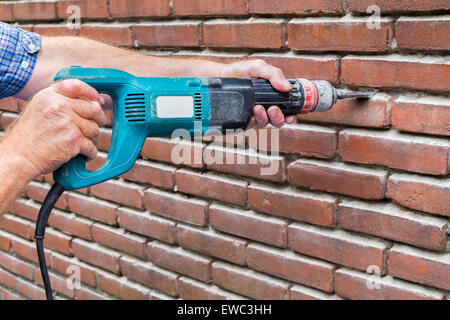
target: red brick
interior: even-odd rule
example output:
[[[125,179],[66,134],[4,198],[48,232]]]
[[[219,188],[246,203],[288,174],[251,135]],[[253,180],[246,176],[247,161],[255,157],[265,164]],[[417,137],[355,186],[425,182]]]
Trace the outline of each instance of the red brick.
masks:
[[[5,286],[12,289],[15,289],[16,278],[17,277],[7,271],[0,269],[0,284],[3,286],[1,287]]]
[[[420,98],[402,96],[396,99],[392,109],[392,124],[394,128],[400,131],[406,131],[429,134],[450,136],[450,102],[444,98]]]
[[[186,22],[176,22],[148,24],[143,24],[135,25],[132,27],[136,37],[137,42],[139,46],[164,47],[178,47],[182,46],[187,47],[195,47],[200,45],[199,32],[200,24],[197,22]]]
[[[263,0],[249,0],[249,13],[268,14],[304,14],[308,15],[320,13],[323,14],[329,14],[344,13],[345,11],[340,0],[310,0],[306,1],[290,0],[269,1]]]
[[[100,221],[112,225],[116,223],[116,213],[117,205],[112,204],[105,201],[100,200],[89,197],[75,193],[69,193],[67,199],[68,197],[68,206],[70,211],[98,221]]]
[[[4,252],[0,251],[0,266],[5,269],[15,274],[17,274],[25,278],[29,279],[33,279],[33,269],[34,269],[32,265],[23,261]]]
[[[91,227],[93,223],[92,221],[79,217],[73,214],[71,214],[54,209],[51,214],[48,221],[48,225],[61,231],[65,233],[79,237],[87,240],[91,240]]]
[[[4,21],[5,22],[14,20],[12,14],[12,3],[6,3],[2,2],[1,4],[0,2],[0,21]]]
[[[330,55],[322,55],[318,56],[298,55],[290,53],[288,54],[278,54],[274,53],[270,54],[257,53],[249,56],[251,58],[257,58],[262,59],[268,63],[273,65],[281,69],[286,77],[291,78],[295,78],[320,79],[328,81],[332,83],[339,83],[340,70],[339,63],[340,58],[338,56]]]
[[[67,279],[57,275],[50,272],[49,275],[52,287],[52,291],[55,292],[59,293],[65,296],[73,299],[75,295],[75,288],[73,287],[69,287],[67,284]],[[36,271],[36,284],[43,286],[43,283],[41,274],[39,268],[36,268],[35,273]]]
[[[118,274],[120,269],[119,262],[120,254],[114,251],[105,248],[100,246],[96,243],[89,242],[79,239],[74,239],[71,244],[74,256],[83,261],[95,265],[112,272]]]
[[[202,226],[207,223],[207,211],[208,203],[202,200],[186,198],[180,195],[166,192],[155,189],[147,189],[144,193],[144,201],[146,209],[150,212],[165,216],[169,218]]]
[[[303,284],[328,292],[333,292],[333,274],[335,269],[334,265],[328,263],[302,256],[286,251],[281,251],[257,244],[250,244],[247,249],[247,259],[248,267],[252,269],[284,279]]]
[[[248,187],[248,196],[250,207],[257,211],[301,221],[307,222],[323,226],[333,226],[336,224],[335,217],[337,209],[337,200],[331,196],[325,195],[321,195],[299,190],[289,187],[283,189],[270,187],[262,185],[253,184]]]
[[[387,196],[404,206],[414,209],[426,212],[450,217],[450,208],[448,204],[450,203],[450,179],[439,179],[401,174],[394,174],[389,177],[387,188]]]
[[[127,233],[122,229],[118,229],[109,227],[98,223],[95,223],[92,227],[92,231],[93,241],[102,244],[118,251],[126,252],[128,254],[142,258],[145,258],[145,246],[146,240],[141,237]]]
[[[102,42],[112,45],[117,46],[132,46],[132,39],[131,30],[129,26],[125,25],[107,25],[107,26],[83,24],[81,25],[79,35],[90,39]]]
[[[450,144],[445,139],[429,138],[419,138],[415,136],[402,135],[395,132],[378,132],[348,129],[340,132],[339,139],[339,152],[343,160],[346,161],[368,164],[381,165],[393,168],[436,175],[444,175],[448,173],[449,159],[449,150]]]
[[[206,230],[178,224],[177,229],[177,243],[184,248],[199,252],[203,254],[215,257],[241,265],[245,265],[246,261],[246,247],[249,242],[233,237],[220,234],[211,230]]]
[[[17,292],[29,299],[34,300],[45,300],[46,298],[44,289],[33,284],[27,281],[18,278],[16,288]]]
[[[111,180],[90,187],[90,194],[104,199],[137,208],[142,208],[143,203],[142,202],[143,187],[136,184],[121,182],[123,181]]]
[[[343,83],[353,85],[375,87],[397,87],[420,90],[443,91],[450,91],[448,84],[450,81],[450,65],[445,63],[445,59],[436,57],[423,57],[409,56],[391,55],[389,56],[347,56],[341,59],[341,74]]]
[[[147,0],[134,0],[132,4],[130,4],[129,0],[110,0],[109,3],[112,18],[113,17],[141,17],[168,16],[170,13],[169,0],[152,0],[151,2]]]
[[[217,0],[174,0],[173,2],[174,14],[177,16],[190,16],[213,15],[217,15],[221,16],[230,15],[245,15],[247,11],[246,0],[231,0],[227,1]]]
[[[80,289],[77,289],[77,300],[104,300],[108,299],[107,297],[94,291],[89,289],[85,287],[81,287]]]
[[[93,287],[97,286],[96,285],[96,274],[98,269],[96,269],[89,265],[85,263],[81,262],[75,258],[70,258],[66,256],[56,253],[52,253],[52,265],[54,270],[63,275],[69,277],[74,275],[73,267],[79,268],[80,272],[80,278],[79,280],[83,283]]]
[[[149,262],[144,262],[127,257],[121,257],[120,261],[121,271],[123,275],[129,279],[144,285],[144,286],[158,290],[175,297],[177,293],[178,274],[162,269]]]
[[[25,219],[8,214],[4,214],[0,221],[0,229],[16,235],[29,240],[33,239],[34,231],[34,227],[33,223]]]
[[[290,225],[288,229],[289,247],[295,251],[311,256],[336,263],[358,269],[365,270],[370,266],[377,266],[383,273],[386,256],[386,245],[380,241],[374,240],[356,235],[340,230],[330,230],[320,229],[312,226],[302,225],[294,223]]]
[[[96,145],[98,150],[104,151],[107,152],[109,151],[111,140],[112,134],[112,130],[108,128],[102,127],[101,127],[99,131],[99,137],[98,141]],[[107,158],[103,155],[104,158],[106,159]]]
[[[332,158],[336,155],[337,143],[337,132],[333,129],[305,124],[284,125],[281,129],[273,128],[266,128],[253,131],[248,130],[246,134],[249,138],[249,147],[261,150],[268,150],[272,152],[293,153],[308,157],[325,158]]]
[[[159,266],[204,282],[209,282],[211,278],[211,266],[212,260],[203,256],[191,252],[178,247],[169,246],[161,243],[152,242],[148,244],[147,251],[148,259]]]
[[[390,204],[372,204],[369,206],[366,202],[352,201],[339,203],[339,223],[341,227],[346,229],[373,235],[406,243],[416,246],[441,251],[445,249],[447,245],[448,237],[446,232],[447,226],[447,221],[443,219],[425,216],[409,211],[402,209]]]
[[[32,261],[38,263],[38,258],[36,250],[36,246],[34,242],[25,240],[21,238],[17,237],[13,237],[15,238],[11,238],[12,242],[12,250],[15,254],[15,255],[25,259],[29,261]],[[46,261],[47,266],[50,266],[50,254],[47,250],[45,253]]]
[[[133,283],[122,277],[122,278],[105,273],[101,272],[99,275],[98,281],[99,285],[99,289],[121,299],[126,300],[145,300],[149,299],[150,294],[150,290],[139,285]]]
[[[175,168],[169,166],[163,165],[156,163],[152,163],[147,161],[137,160],[133,166],[131,170],[121,176],[123,179],[130,180],[140,183],[150,184],[154,186],[163,188],[168,189],[173,189],[174,185],[174,180]]]
[[[140,234],[169,243],[175,243],[175,222],[146,212],[141,212],[126,208],[119,208],[117,212],[118,214],[118,221],[120,226],[125,229]]]
[[[181,192],[214,199],[241,205],[246,205],[246,190],[248,183],[245,181],[236,180],[209,173],[202,174],[191,170],[180,169],[176,171],[175,178],[178,192]]]
[[[180,298],[184,300],[239,300],[244,298],[237,295],[226,291],[221,289],[214,285],[205,285],[204,283],[185,277],[181,277],[178,282],[178,287]]]
[[[279,182],[284,182],[286,179],[286,161],[284,157],[278,156],[271,156],[261,153],[257,153],[251,150],[247,149],[244,150],[236,148],[225,148],[215,145],[210,145],[205,149],[204,158],[208,169],[215,170],[238,175],[248,176],[261,179]]]
[[[397,44],[397,47],[403,49],[430,50],[450,50],[450,37],[448,31],[450,27],[450,19],[447,17],[416,18],[418,17],[402,17],[396,21],[395,28]]]
[[[11,249],[11,240],[9,235],[0,231],[0,250],[6,251],[10,251]]]
[[[336,292],[343,297],[350,299],[363,300],[428,300],[443,299],[443,294],[433,290],[423,288],[419,286],[396,279],[394,279],[388,276],[384,277],[374,274],[368,274],[346,269],[338,269],[335,274],[335,282]]]
[[[288,179],[291,184],[301,186],[307,187],[314,190],[319,190],[347,195],[353,196],[365,199],[380,199],[384,198],[385,192],[385,187],[387,176],[386,172],[374,169],[369,169],[346,165],[339,163],[331,163],[308,160],[297,160],[289,165],[288,170]]]
[[[12,12],[14,20],[51,20],[56,19],[56,2],[40,1],[33,1],[31,2],[19,2],[15,3],[12,7]]]
[[[366,12],[369,6],[376,5],[380,8],[382,12],[401,12],[416,11],[423,12],[427,11],[446,10],[450,9],[449,1],[443,0],[426,1],[408,0],[395,1],[385,0],[348,0],[348,6],[351,11]]]
[[[17,99],[16,99],[12,97],[7,97],[9,98],[4,98],[0,100],[0,110],[7,111],[15,112],[19,112],[18,102]],[[2,5],[3,4],[0,4],[0,9]],[[0,19],[1,20],[3,20],[4,19]],[[1,9],[0,11],[1,13]]]
[[[259,300],[281,300],[288,299],[289,295],[288,289],[289,285],[287,282],[273,278],[251,270],[220,262],[214,262],[213,265],[212,272],[213,282],[217,285],[231,291]]]
[[[43,202],[51,187],[49,185],[45,184],[37,183],[33,181],[31,181],[28,185],[26,189],[27,197],[41,203]],[[67,193],[63,193],[59,199],[56,203],[55,207],[61,209],[66,209],[67,207]]]
[[[280,48],[284,46],[284,42],[282,32],[282,22],[275,20],[255,20],[252,19],[244,21],[235,21],[229,20],[225,22],[221,20],[217,21],[208,21],[203,24],[203,35],[205,45],[209,47],[234,47],[257,48]],[[262,38],[261,34],[265,34]]]
[[[12,292],[6,289],[2,289],[0,290],[3,298],[3,300],[23,300],[25,299],[14,292]]]
[[[378,94],[369,100],[348,99],[344,100],[340,100],[334,105],[332,109],[326,112],[316,112],[299,115],[298,117],[299,121],[343,124],[352,126],[371,127],[380,128],[389,126],[391,121],[391,108],[392,102],[390,96],[383,94]]]
[[[75,12],[71,7],[69,11],[69,7],[73,6],[77,6],[80,10],[81,18],[108,18],[107,0],[91,0],[87,1],[83,0],[77,0],[73,1],[57,1],[57,13],[59,18],[65,19],[72,16]]]
[[[70,255],[71,253],[70,247],[70,243],[72,239],[71,237],[50,228],[47,228],[46,230],[44,243],[45,247],[61,253],[66,255]]]
[[[343,300],[339,296],[335,295],[328,294],[311,288],[298,285],[293,285],[290,289],[290,300]]]
[[[210,225],[217,230],[247,238],[280,247],[286,247],[287,241],[287,223],[284,221],[276,218],[254,213],[255,212],[240,209],[236,209],[229,207],[214,204],[209,207]]]
[[[36,221],[41,206],[31,200],[27,200],[19,198],[17,198],[10,206],[7,211],[17,216],[19,216],[32,221]]]
[[[388,19],[380,18],[380,28],[368,29],[366,18],[355,18],[351,19],[347,18],[342,19],[330,18],[323,18],[321,19],[294,19],[289,22],[287,28],[289,47],[293,50],[324,51],[364,51],[368,52],[387,51],[390,47],[393,35],[392,24]]]
[[[173,140],[160,138],[148,138],[145,142],[140,154],[144,157],[158,161],[169,162],[176,164],[181,164],[197,168],[201,168],[204,166],[203,159],[203,151],[206,145],[199,143],[192,143],[189,141],[182,141],[174,139]]]
[[[416,249],[411,247],[400,245],[396,245],[390,250],[390,254],[388,264],[388,271],[390,275],[421,284],[443,289],[448,291],[450,288],[450,253],[446,252],[440,254]]]

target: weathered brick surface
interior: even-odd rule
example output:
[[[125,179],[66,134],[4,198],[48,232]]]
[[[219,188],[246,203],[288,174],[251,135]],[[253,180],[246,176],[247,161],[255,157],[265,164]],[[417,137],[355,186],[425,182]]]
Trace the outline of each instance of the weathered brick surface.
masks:
[[[428,285],[446,290],[450,290],[450,280],[449,276],[450,272],[450,253],[444,253],[439,254],[435,253],[430,253],[425,251],[412,248],[407,246],[397,245],[391,249],[388,264],[388,271],[391,275],[414,282]]]
[[[223,135],[189,140],[148,137],[132,169],[109,182],[64,193],[49,219],[45,242],[47,263],[57,299],[153,299],[293,299],[450,299],[449,277],[450,169],[449,31],[448,0],[421,1],[413,0],[226,0],[57,0],[15,1],[0,1],[0,20],[49,37],[73,36],[89,38],[149,55],[170,56],[179,59],[201,59],[224,63],[261,59],[281,69],[286,77],[328,81],[341,89],[351,91],[365,90],[377,93],[371,100],[339,100],[331,111],[297,115],[297,121],[278,130],[272,127],[235,134],[231,145]],[[36,176],[0,220],[0,299],[45,299],[33,236],[40,205],[53,182],[52,173]],[[26,108],[27,102],[13,98],[0,99],[0,138]],[[88,170],[98,169],[105,161],[110,147],[114,114],[107,109],[107,124],[99,131],[98,156],[87,164]],[[81,288],[69,289],[64,282],[73,273],[69,267],[81,268]],[[142,57],[142,70],[152,76],[153,64]],[[73,18],[79,8],[81,17],[79,29]],[[232,76],[248,76],[241,69]],[[378,8],[382,19],[375,19]]]
[[[294,50],[323,51],[386,51],[390,46],[392,39],[392,24],[390,20],[382,19],[379,23],[379,28],[371,29],[367,28],[367,19],[337,19],[331,18],[329,19],[294,19],[289,22],[287,29],[289,47]]]

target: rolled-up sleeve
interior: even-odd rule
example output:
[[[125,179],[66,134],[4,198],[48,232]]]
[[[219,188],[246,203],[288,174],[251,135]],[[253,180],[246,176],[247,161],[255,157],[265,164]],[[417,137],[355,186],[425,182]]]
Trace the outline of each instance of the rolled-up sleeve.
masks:
[[[12,96],[19,92],[27,83],[34,69],[36,63],[38,52],[41,47],[41,40],[38,34],[31,32],[0,22],[0,99],[5,97]]]

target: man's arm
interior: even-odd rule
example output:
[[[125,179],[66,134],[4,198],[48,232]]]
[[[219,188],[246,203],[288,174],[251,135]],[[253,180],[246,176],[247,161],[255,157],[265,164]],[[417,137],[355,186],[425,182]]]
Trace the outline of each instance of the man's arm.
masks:
[[[95,89],[78,80],[66,80],[54,84],[35,95],[22,115],[0,141],[0,218],[10,205],[30,181],[40,174],[52,172],[69,160],[80,153],[91,159],[95,157],[97,152],[95,144],[98,138],[99,126],[103,125],[106,119],[101,107],[99,94]]]
[[[280,91],[288,91],[291,87],[290,83],[286,80],[281,70],[261,60],[253,60],[227,64],[194,58],[190,59],[152,56],[111,46],[95,41],[83,38],[73,37],[42,37],[42,42],[35,68],[27,84],[16,96],[23,99],[27,100],[37,92],[51,85],[55,74],[62,68],[75,65],[86,67],[100,67],[121,69],[137,76],[171,77],[180,76],[229,76],[258,77],[270,80],[273,86]],[[256,106],[254,112],[255,117],[251,121],[251,125],[265,126],[269,120],[263,106]],[[278,107],[271,107],[268,111],[271,123],[276,126],[281,126],[285,121],[284,117]],[[290,123],[295,120],[295,116],[291,116],[286,119]]]

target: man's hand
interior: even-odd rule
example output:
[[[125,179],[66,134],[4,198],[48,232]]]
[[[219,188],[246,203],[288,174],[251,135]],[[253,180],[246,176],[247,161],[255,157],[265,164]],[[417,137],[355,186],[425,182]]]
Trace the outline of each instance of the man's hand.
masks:
[[[291,90],[291,85],[285,77],[282,70],[267,63],[263,60],[257,59],[256,60],[242,61],[225,65],[223,68],[221,76],[252,77],[257,78],[261,78],[269,80],[274,88],[280,91],[285,92]],[[296,116],[289,116],[285,118],[280,109],[276,106],[271,106],[266,112],[264,107],[260,105],[256,105],[253,110],[253,115],[247,128],[251,128],[255,127],[259,128],[264,127],[268,124],[269,120],[272,125],[276,127],[281,127],[285,122],[292,123],[296,121]]]
[[[95,157],[97,153],[95,144],[98,138],[99,128],[107,121],[101,106],[102,101],[97,90],[78,80],[66,80],[54,84],[36,94],[27,107],[25,111],[3,140],[1,146],[6,155],[13,155],[18,161],[23,160],[24,168],[28,168],[32,177],[40,174],[52,172],[69,160],[80,153],[91,159]]]

